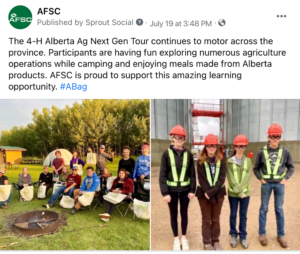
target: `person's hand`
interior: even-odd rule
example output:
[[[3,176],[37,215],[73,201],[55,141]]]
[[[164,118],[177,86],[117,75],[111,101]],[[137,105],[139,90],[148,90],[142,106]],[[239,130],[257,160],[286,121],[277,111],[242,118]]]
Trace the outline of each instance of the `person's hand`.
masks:
[[[261,179],[261,183],[264,184],[267,182],[263,179]]]
[[[208,199],[210,199],[210,198],[207,193],[205,193],[205,197]]]
[[[115,152],[111,152],[112,158],[114,156]]]
[[[46,185],[46,183],[44,181],[42,184]]]
[[[135,177],[134,180],[135,183],[137,181]]]
[[[190,193],[189,192],[188,197],[190,200],[195,197],[195,194],[194,193]]]
[[[79,193],[79,195],[83,194],[83,191],[79,191],[78,195]]]
[[[241,197],[242,199],[247,197],[244,193]]]
[[[67,193],[69,190],[67,187],[64,191],[64,193]]]
[[[284,177],[280,182],[280,184],[284,185],[286,183],[286,179]]]
[[[171,199],[171,196],[169,195],[167,195],[163,197],[163,200],[167,202],[168,203],[170,203]]]
[[[144,179],[145,177],[145,175],[141,175],[140,178],[140,179]]]

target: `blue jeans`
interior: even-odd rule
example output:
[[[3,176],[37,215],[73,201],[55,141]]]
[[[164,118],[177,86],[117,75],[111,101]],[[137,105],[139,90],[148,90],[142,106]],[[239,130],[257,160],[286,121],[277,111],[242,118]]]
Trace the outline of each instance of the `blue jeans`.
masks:
[[[11,189],[11,192],[7,200],[6,201],[0,201],[0,207],[2,207],[3,203],[6,202],[8,205],[10,202],[12,197],[13,191],[13,186]]]
[[[276,218],[277,226],[277,236],[280,237],[285,235],[284,228],[284,212],[282,207],[284,202],[285,185],[280,184],[279,182],[277,183],[266,182],[266,184],[262,184],[261,187],[261,204],[259,212],[259,235],[266,235],[266,217],[268,210],[269,200],[272,193],[272,189],[274,191],[275,209]]]
[[[48,202],[51,206],[53,206],[55,202],[59,197],[62,194],[64,194],[64,190],[68,187],[66,186],[62,186],[58,188],[55,192],[50,198]],[[75,189],[75,187],[74,187],[70,189],[69,190],[65,195],[69,195],[67,196],[72,197],[73,193],[73,192]]]
[[[230,211],[230,230],[229,234],[231,235],[233,234],[240,235],[240,239],[246,239],[247,233],[246,229],[247,225],[247,214],[250,198],[250,197],[243,198],[231,197],[229,195]],[[239,204],[240,204],[239,215],[240,222],[239,223],[239,234],[237,231],[236,227],[237,213]]]

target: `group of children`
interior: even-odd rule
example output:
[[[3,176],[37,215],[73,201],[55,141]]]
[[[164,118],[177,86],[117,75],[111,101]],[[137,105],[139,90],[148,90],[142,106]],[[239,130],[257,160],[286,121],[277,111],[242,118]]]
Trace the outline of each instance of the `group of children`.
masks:
[[[259,151],[253,169],[251,160],[245,156],[245,151],[249,141],[245,135],[239,135],[235,137],[234,142],[233,155],[226,161],[221,153],[218,139],[213,133],[205,137],[204,146],[199,155],[197,165],[198,186],[196,190],[196,177],[192,153],[184,147],[187,135],[185,129],[179,125],[173,127],[169,134],[173,144],[162,154],[159,182],[164,201],[168,203],[170,214],[171,226],[174,237],[173,250],[189,250],[189,244],[186,237],[188,221],[188,208],[190,200],[196,195],[198,200],[202,216],[202,239],[205,250],[222,250],[219,240],[220,232],[220,216],[225,194],[226,196],[225,182],[226,176],[228,181],[228,192],[230,208],[230,242],[232,247],[236,247],[238,235],[243,248],[248,248],[247,235],[247,215],[250,199],[250,182],[253,170],[256,178],[261,181],[261,204],[259,212],[259,241],[264,246],[268,244],[266,233],[266,217],[269,201],[272,191],[274,191],[276,219],[277,223],[277,239],[282,248],[288,248],[287,242],[285,238],[283,204],[285,183],[293,175],[294,167],[291,156],[288,150],[279,144],[283,132],[281,126],[273,123],[268,130],[268,144]],[[178,213],[178,200],[180,204],[182,236],[179,240],[177,217]],[[240,221],[238,230],[236,224],[238,208]]]
[[[42,174],[40,174],[38,184],[45,186],[45,198],[49,189],[54,187],[54,183],[58,186],[53,193],[47,203],[42,206],[48,208],[53,207],[56,201],[63,195],[67,195],[74,198],[75,204],[70,214],[75,214],[82,209],[82,205],[78,201],[80,196],[85,192],[94,192],[96,197],[103,200],[103,196],[109,192],[126,194],[130,200],[134,190],[133,185],[141,179],[150,179],[150,158],[149,154],[150,150],[149,143],[145,143],[142,147],[142,154],[135,163],[134,158],[130,158],[130,149],[127,145],[122,149],[123,157],[119,162],[117,177],[113,181],[112,185],[109,190],[106,185],[108,178],[113,176],[106,167],[106,160],[113,160],[113,153],[111,157],[104,152],[105,146],[100,146],[100,151],[95,161],[94,165],[89,165],[86,169],[87,176],[82,181],[80,172],[86,163],[78,157],[77,151],[73,151],[73,156],[70,163],[71,174],[68,170],[59,150],[55,151],[55,158],[52,163],[53,173],[49,173],[49,166],[44,166]],[[30,174],[28,174],[28,170],[25,166],[19,176],[17,186],[19,191],[25,187],[33,185],[32,179]],[[108,221],[116,206],[106,201],[105,208],[105,214],[99,214],[101,220]],[[0,185],[8,184],[8,178],[4,176],[5,168],[0,169]],[[8,199],[0,204],[3,209],[8,208],[12,195],[12,191]],[[21,195],[19,201],[25,201]],[[95,164],[96,168],[94,169]]]

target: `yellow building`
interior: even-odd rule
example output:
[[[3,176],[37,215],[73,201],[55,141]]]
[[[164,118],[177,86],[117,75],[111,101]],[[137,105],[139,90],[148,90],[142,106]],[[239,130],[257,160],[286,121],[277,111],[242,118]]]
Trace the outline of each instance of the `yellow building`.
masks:
[[[26,149],[20,147],[6,146],[0,146],[0,165],[6,163],[20,164],[22,161],[22,151],[26,151]]]

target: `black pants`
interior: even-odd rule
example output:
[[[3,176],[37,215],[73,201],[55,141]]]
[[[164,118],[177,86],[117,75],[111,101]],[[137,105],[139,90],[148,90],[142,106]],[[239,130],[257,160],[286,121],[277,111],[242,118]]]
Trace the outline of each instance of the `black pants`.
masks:
[[[105,213],[107,213],[111,215],[112,215],[116,208],[118,204],[114,204],[109,202],[110,201],[106,201],[105,204]]]
[[[181,223],[182,235],[186,235],[187,228],[188,222],[188,209],[189,201],[190,201],[188,197],[189,191],[184,191],[186,192],[170,192],[171,200],[170,204],[169,202],[168,204],[170,213],[171,225],[174,237],[178,237],[178,224],[177,220],[178,216],[178,199],[180,202],[180,207]]]

